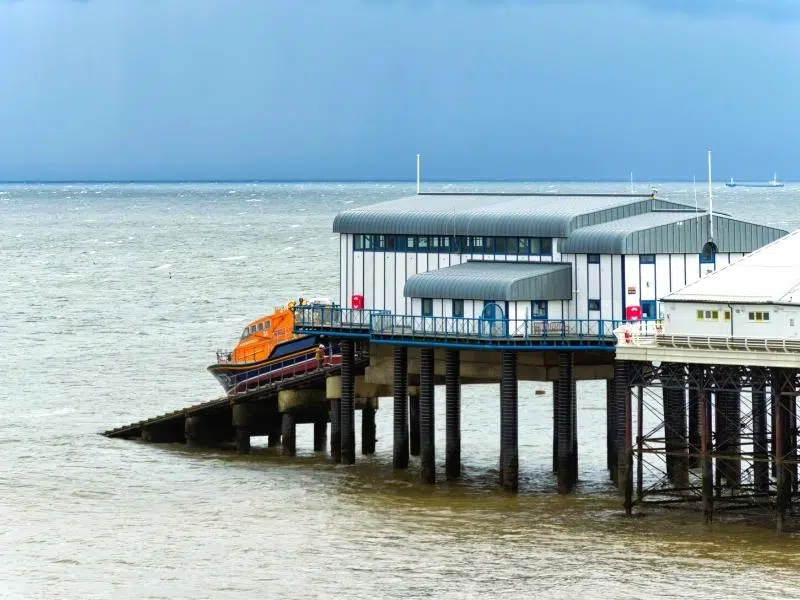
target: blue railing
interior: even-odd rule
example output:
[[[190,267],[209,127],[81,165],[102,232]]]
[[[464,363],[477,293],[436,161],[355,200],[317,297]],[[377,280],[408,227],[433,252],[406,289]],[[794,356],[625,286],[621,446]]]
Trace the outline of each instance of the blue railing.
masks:
[[[375,336],[398,337],[434,337],[447,340],[537,340],[614,340],[614,330],[625,323],[620,320],[599,320],[593,319],[579,320],[503,319],[441,317],[430,317],[388,314],[390,315],[371,315],[370,332]]]
[[[386,310],[342,308],[337,306],[323,305],[303,305],[294,307],[295,329],[320,329],[336,331],[359,329],[368,331],[370,327],[370,319],[372,315],[391,315],[390,311]]]
[[[397,338],[414,339],[419,338],[468,343],[475,342],[509,341],[515,343],[551,343],[556,344],[564,342],[613,343],[615,339],[614,331],[627,322],[622,320],[600,319],[500,319],[447,317],[433,317],[394,314],[387,310],[363,310],[330,306],[301,306],[295,308],[295,330],[306,332],[323,332],[330,331],[347,332],[378,339]]]

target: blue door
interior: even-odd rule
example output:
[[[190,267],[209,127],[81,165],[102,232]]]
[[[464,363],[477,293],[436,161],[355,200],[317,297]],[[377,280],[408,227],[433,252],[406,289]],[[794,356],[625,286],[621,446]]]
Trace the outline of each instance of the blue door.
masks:
[[[503,308],[499,302],[493,301],[487,301],[484,306],[482,317],[486,325],[484,332],[492,336],[503,336],[507,335],[507,323]]]
[[[641,301],[642,317],[643,320],[651,319],[655,319],[658,317],[657,312],[657,305],[656,301],[650,300],[645,301]]]

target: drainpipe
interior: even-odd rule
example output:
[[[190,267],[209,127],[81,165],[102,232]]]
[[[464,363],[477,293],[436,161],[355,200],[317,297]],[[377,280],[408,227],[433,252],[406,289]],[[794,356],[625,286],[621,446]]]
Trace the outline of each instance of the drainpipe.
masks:
[[[731,304],[727,304],[727,306],[730,310],[730,316],[731,314],[730,323],[730,337],[733,337],[733,320],[734,312],[733,308]]]

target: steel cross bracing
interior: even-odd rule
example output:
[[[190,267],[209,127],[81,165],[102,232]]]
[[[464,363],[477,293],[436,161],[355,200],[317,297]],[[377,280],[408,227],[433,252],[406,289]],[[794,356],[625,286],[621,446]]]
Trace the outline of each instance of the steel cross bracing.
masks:
[[[635,480],[634,504],[702,503],[708,519],[714,511],[757,507],[777,510],[780,516],[800,507],[798,487],[798,426],[796,399],[800,385],[800,376],[795,371],[758,367],[630,362],[628,371],[632,402],[631,426],[634,432],[629,450],[634,458]],[[704,407],[707,412],[708,442],[701,442]],[[704,476],[709,479],[704,496]]]

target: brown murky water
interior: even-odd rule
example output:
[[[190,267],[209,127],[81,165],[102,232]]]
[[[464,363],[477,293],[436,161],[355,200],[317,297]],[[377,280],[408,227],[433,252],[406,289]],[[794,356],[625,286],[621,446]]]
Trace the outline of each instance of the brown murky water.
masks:
[[[409,192],[408,185],[222,185],[138,186],[41,186],[0,188],[0,267],[5,275],[0,302],[3,374],[0,485],[0,597],[6,598],[575,598],[796,598],[800,571],[796,536],[777,537],[772,529],[729,518],[707,528],[696,513],[650,510],[645,517],[626,519],[605,471],[604,385],[594,382],[579,386],[580,484],[574,497],[559,497],[552,492],[550,395],[535,395],[538,384],[521,384],[520,433],[521,494],[514,498],[496,490],[499,440],[497,386],[469,387],[462,392],[464,483],[417,486],[415,469],[398,474],[391,469],[391,401],[384,399],[378,412],[378,453],[352,467],[336,467],[312,453],[312,426],[298,427],[298,459],[284,459],[261,447],[250,457],[104,439],[97,431],[219,395],[215,381],[204,370],[216,348],[231,345],[243,322],[299,294],[336,294],[337,243],[329,227],[336,210]],[[792,206],[798,191],[759,191],[758,202],[744,190],[720,191],[719,209],[789,227],[798,225]],[[437,403],[437,462],[444,464],[444,402]],[[687,186],[661,185],[663,196],[694,202]]]

